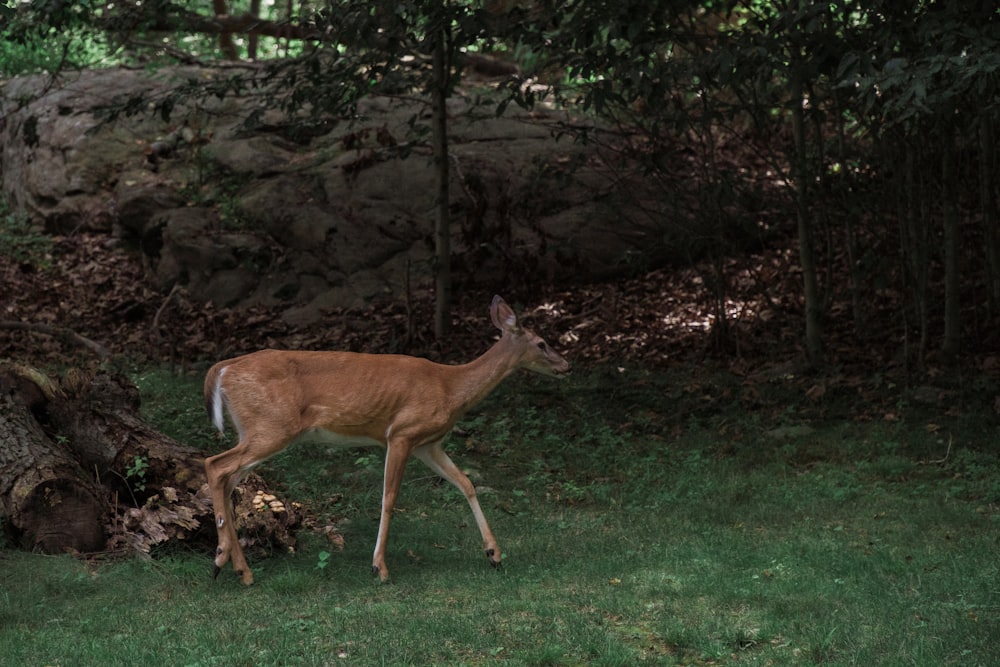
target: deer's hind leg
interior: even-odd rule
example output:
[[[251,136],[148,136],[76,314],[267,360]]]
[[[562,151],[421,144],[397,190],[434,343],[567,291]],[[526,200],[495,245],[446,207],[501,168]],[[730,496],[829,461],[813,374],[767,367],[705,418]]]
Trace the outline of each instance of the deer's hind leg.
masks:
[[[232,501],[232,493],[247,471],[257,462],[247,455],[247,441],[243,440],[235,447],[205,460],[205,468],[214,510],[218,541],[214,559],[213,576],[217,576],[222,567],[231,560],[236,574],[246,586],[253,583],[253,575],[247,563],[238,539],[235,522],[235,513]]]

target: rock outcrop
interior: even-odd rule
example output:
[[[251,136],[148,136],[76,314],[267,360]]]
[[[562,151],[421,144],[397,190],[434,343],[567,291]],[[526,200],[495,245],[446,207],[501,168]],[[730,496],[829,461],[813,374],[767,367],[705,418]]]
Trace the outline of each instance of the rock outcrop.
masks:
[[[247,132],[242,120],[262,102],[252,96],[190,100],[177,104],[168,121],[150,111],[102,123],[100,111],[128,96],[144,93],[154,100],[182,80],[232,75],[223,69],[173,68],[150,74],[141,70],[113,69],[17,78],[3,84],[0,105],[0,191],[12,209],[21,210],[51,233],[69,234],[78,229],[102,229],[142,253],[148,279],[164,292],[179,284],[198,297],[225,306],[246,304],[287,305],[285,316],[290,322],[315,320],[325,308],[357,305],[428,286],[431,276],[434,181],[429,147],[414,129],[429,122],[420,101],[375,98],[362,102],[354,119],[330,119],[309,137],[294,136],[287,118],[266,108],[256,131]],[[498,285],[612,276],[630,257],[648,255],[659,239],[645,227],[633,193],[623,193],[593,146],[555,138],[560,118],[511,110],[498,119],[492,109],[456,95],[450,106],[454,267],[457,282]]]

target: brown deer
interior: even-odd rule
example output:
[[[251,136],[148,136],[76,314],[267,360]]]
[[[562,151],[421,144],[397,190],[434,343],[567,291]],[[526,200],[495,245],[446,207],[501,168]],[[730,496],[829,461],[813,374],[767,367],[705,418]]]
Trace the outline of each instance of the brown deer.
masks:
[[[489,308],[492,321],[501,332],[500,339],[478,359],[462,365],[444,365],[413,356],[326,351],[287,351],[263,350],[218,363],[207,372],[204,388],[208,411],[219,431],[223,431],[225,410],[239,433],[238,445],[204,461],[215,514],[218,540],[214,563],[214,576],[230,559],[243,584],[253,584],[253,577],[238,540],[231,501],[233,491],[248,470],[298,440],[312,438],[347,446],[377,445],[386,448],[381,516],[371,569],[384,581],[389,577],[385,554],[390,521],[406,463],[411,454],[462,491],[470,506],[483,539],[487,557],[496,568],[502,555],[478,502],[474,486],[445,453],[441,444],[459,418],[483,399],[508,375],[519,368],[559,377],[569,372],[570,365],[538,335],[520,326],[514,311],[497,295]]]

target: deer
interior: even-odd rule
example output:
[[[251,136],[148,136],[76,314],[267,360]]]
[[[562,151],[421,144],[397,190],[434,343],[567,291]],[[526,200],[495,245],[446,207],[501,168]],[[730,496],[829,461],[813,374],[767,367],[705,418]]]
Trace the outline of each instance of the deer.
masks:
[[[218,362],[207,371],[204,386],[207,411],[221,435],[226,413],[238,433],[238,443],[230,449],[204,459],[204,466],[215,518],[218,541],[213,564],[213,579],[229,561],[242,584],[251,585],[254,579],[237,536],[232,494],[248,471],[295,442],[312,439],[339,446],[380,446],[385,452],[381,513],[371,570],[383,583],[389,580],[386,551],[390,522],[408,458],[412,455],[463,493],[481,534],[487,559],[495,568],[501,565],[501,551],[481,509],[474,486],[443,449],[443,443],[457,421],[518,368],[560,378],[570,372],[570,364],[539,336],[521,325],[513,310],[500,296],[494,296],[490,308],[491,321],[501,332],[499,339],[481,356],[465,364],[449,365],[403,354],[376,354],[342,351],[287,351],[266,349]]]

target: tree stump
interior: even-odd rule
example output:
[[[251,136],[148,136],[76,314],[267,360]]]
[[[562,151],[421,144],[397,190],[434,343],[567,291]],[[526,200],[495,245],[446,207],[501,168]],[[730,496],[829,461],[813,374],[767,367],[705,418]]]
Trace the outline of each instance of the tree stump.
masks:
[[[134,550],[148,554],[154,546],[173,540],[200,540],[209,549],[215,542],[214,516],[203,470],[204,454],[155,430],[138,416],[139,392],[126,378],[104,371],[72,370],[56,381],[34,368],[0,363],[0,503],[8,540],[24,548],[48,553]],[[257,475],[250,474],[238,490],[237,515],[247,546],[293,548],[295,531],[303,521],[300,505],[278,498]]]

